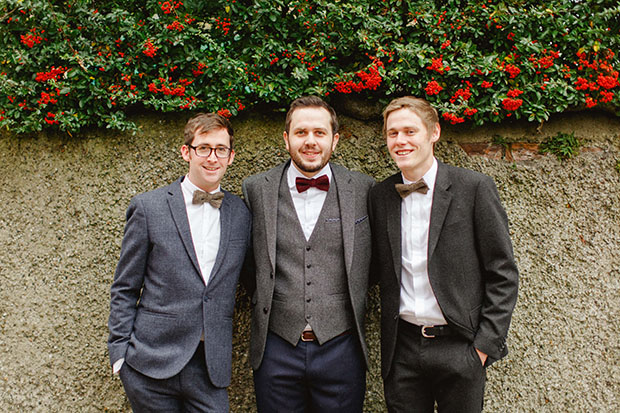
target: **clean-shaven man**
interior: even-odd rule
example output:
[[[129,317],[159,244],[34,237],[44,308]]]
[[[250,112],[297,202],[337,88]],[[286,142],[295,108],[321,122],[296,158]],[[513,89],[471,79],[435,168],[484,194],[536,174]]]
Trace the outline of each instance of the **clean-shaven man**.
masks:
[[[476,172],[443,164],[434,157],[434,145],[440,137],[440,127],[436,110],[426,100],[410,97],[402,97],[392,101],[384,110],[384,135],[389,153],[400,171],[374,187],[370,194],[369,208],[373,238],[373,267],[380,279],[381,311],[381,350],[385,397],[389,412],[433,412],[436,402],[439,412],[478,412],[482,410],[487,366],[506,355],[506,338],[513,309],[517,300],[518,274],[514,259],[507,218],[494,183],[490,177]]]
[[[231,378],[232,324],[236,289],[240,272],[250,241],[251,216],[243,200],[220,188],[220,182],[234,158],[233,143],[233,130],[228,120],[216,114],[199,114],[189,120],[185,128],[181,156],[190,165],[187,175],[169,185],[134,197],[127,210],[125,232],[119,261],[111,289],[108,348],[114,371],[118,372],[134,412],[227,412],[229,408],[227,389]]]
[[[366,347],[364,336],[364,321],[371,242],[367,208],[367,193],[374,182],[372,178],[328,162],[338,142],[338,122],[334,110],[319,97],[309,96],[293,101],[287,114],[283,138],[291,159],[266,172],[247,178],[243,183],[243,195],[253,215],[253,270],[244,282],[252,297],[251,347],[250,360],[253,368],[258,412],[294,412],[361,412],[365,393]]]

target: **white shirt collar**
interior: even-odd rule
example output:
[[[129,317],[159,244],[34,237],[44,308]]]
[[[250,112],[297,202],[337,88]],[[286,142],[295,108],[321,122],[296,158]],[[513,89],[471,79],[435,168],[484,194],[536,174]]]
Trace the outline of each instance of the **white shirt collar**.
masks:
[[[427,185],[429,189],[428,193],[432,194],[433,192],[436,180],[438,165],[436,158],[433,157],[433,162],[431,166],[428,171],[424,174],[422,178]],[[408,184],[415,183],[405,178],[401,171],[402,180],[404,184]]]

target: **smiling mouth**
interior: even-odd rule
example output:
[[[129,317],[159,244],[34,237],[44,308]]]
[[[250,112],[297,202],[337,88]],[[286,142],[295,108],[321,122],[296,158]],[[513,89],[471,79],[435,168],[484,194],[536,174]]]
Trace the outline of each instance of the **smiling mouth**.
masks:
[[[399,156],[405,156],[415,151],[413,150],[415,149],[408,149],[406,150],[401,150],[395,151],[395,154]]]
[[[305,157],[312,158],[318,157],[320,154],[320,152],[302,152],[302,153]]]

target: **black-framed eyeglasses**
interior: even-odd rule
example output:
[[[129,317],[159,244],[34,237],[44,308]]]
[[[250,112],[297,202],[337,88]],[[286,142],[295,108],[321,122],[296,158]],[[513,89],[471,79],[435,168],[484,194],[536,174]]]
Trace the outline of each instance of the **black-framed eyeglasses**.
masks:
[[[188,147],[194,150],[197,156],[206,158],[210,156],[214,151],[217,158],[228,158],[231,153],[231,148],[222,146],[215,147],[211,147],[207,145],[203,145],[193,146],[191,144],[187,144]]]

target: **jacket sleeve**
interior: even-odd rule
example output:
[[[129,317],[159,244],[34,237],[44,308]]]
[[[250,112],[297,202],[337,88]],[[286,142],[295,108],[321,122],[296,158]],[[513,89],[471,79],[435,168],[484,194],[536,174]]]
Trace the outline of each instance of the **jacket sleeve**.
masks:
[[[512,313],[516,303],[518,292],[518,272],[514,258],[507,217],[494,182],[490,177],[485,177],[477,187],[474,212],[476,248],[480,259],[484,292],[484,299],[481,311],[479,328],[474,339],[474,346],[490,356],[487,365],[507,354],[506,340]]]
[[[130,337],[132,333],[142,286],[144,281],[148,256],[151,248],[149,240],[145,210],[140,198],[133,198],[127,210],[126,222],[120,257],[116,270],[111,288],[110,314],[108,324],[109,330],[108,347],[111,365],[120,358],[125,357]]]

